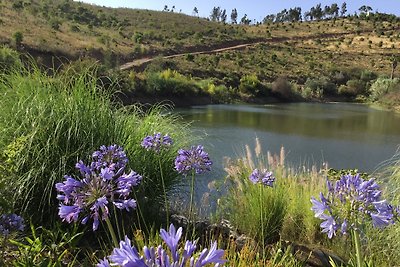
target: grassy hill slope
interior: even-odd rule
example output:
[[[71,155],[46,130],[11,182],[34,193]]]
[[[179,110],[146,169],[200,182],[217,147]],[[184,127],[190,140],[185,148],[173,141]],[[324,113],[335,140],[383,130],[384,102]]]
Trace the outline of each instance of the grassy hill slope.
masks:
[[[132,63],[133,71],[105,73],[120,82],[121,90],[127,92],[128,97],[163,95],[190,95],[202,92],[205,96],[212,95],[212,101],[221,102],[237,99],[247,100],[252,97],[269,96],[272,91],[290,99],[293,92],[307,98],[320,98],[327,95],[340,95],[353,97],[360,94],[368,96],[368,88],[377,77],[391,75],[393,59],[400,52],[400,19],[393,16],[347,17],[317,21],[290,22],[253,25],[234,25],[208,21],[207,19],[176,13],[121,8],[115,9],[85,4],[68,0],[17,0],[12,2],[0,0],[0,42],[41,57],[47,58],[47,65],[52,56],[74,59],[81,57],[95,58],[105,64],[106,68],[117,67],[125,63]],[[281,83],[275,91],[273,83],[280,79]],[[245,45],[232,48],[240,43]]]

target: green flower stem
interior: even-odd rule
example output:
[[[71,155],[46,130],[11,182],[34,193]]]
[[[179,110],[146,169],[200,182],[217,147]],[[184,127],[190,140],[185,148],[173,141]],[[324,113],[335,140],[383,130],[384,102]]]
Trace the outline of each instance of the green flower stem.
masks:
[[[163,176],[161,161],[160,157],[159,159],[159,165],[161,177],[162,184],[163,190],[164,195],[165,205],[167,220],[167,224],[169,227],[169,207],[167,198],[166,189]]]
[[[352,231],[353,235],[355,249],[356,251],[356,255],[357,267],[362,267],[362,258],[363,260],[361,249],[361,245],[359,231],[358,233],[357,229],[353,229]]]
[[[110,233],[115,247],[119,247],[119,243],[114,230],[111,223],[109,217],[108,219],[108,215],[105,220],[109,231]],[[104,209],[102,209],[102,210],[104,214]]]
[[[189,221],[191,220],[193,224],[192,238],[194,238],[195,226],[194,216],[193,207],[193,202],[194,188],[194,184],[195,172],[194,170],[192,171],[191,184],[190,202],[189,213]]]
[[[260,205],[260,213],[261,229],[261,233],[262,251],[262,261],[264,261],[265,257],[265,245],[264,228],[264,224],[263,207],[263,185],[261,184],[259,185],[260,191],[259,189]]]

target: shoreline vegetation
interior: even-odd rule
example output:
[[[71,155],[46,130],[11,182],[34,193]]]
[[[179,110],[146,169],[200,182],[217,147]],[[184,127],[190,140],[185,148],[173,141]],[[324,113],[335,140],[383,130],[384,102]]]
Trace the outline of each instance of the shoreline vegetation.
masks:
[[[175,230],[167,222],[172,218],[168,196],[181,191],[180,185],[199,179],[212,169],[212,161],[201,145],[185,149],[195,141],[188,127],[173,115],[163,112],[164,107],[154,107],[145,112],[134,106],[123,106],[113,102],[112,94],[99,85],[99,77],[89,70],[71,73],[65,72],[49,75],[32,65],[28,69],[22,66],[11,68],[1,76],[0,88],[1,98],[0,179],[1,211],[4,215],[0,221],[2,229],[8,229],[1,235],[2,263],[23,265],[36,264],[53,264],[110,266],[106,262],[122,263],[116,257],[119,252],[128,254],[140,261],[149,262],[162,254],[151,254],[144,248],[144,257],[132,252],[131,247],[156,246],[161,243],[156,229],[161,229],[161,238],[166,242],[162,253],[170,255],[177,249],[184,255],[192,255],[194,261],[205,264],[228,261],[231,266],[306,266],[312,262],[322,267],[333,258],[338,266],[344,262],[359,267],[360,260],[374,263],[368,266],[389,266],[400,260],[398,245],[398,197],[395,192],[399,187],[397,156],[373,177],[351,170],[333,171],[314,167],[309,170],[294,169],[286,166],[284,149],[278,156],[263,153],[260,143],[256,140],[255,151],[246,148],[247,154],[226,164],[227,175],[224,186],[229,191],[218,200],[217,212],[210,217],[215,223],[210,232],[196,232],[195,203],[188,210],[184,208],[177,212],[189,214],[189,219],[181,218]],[[357,233],[356,244],[346,231],[342,237],[336,224],[328,225],[337,217],[321,223],[318,218],[328,218],[319,211],[317,219],[313,214],[310,199],[327,190],[326,177],[333,181],[345,177],[359,177],[379,183],[379,196],[384,195],[390,206],[375,200],[368,208],[374,221],[362,220],[362,231]],[[183,231],[186,242],[193,245],[191,253],[185,254],[188,247],[178,249],[181,234],[175,231]],[[241,243],[231,243],[226,231],[236,231]],[[221,228],[220,222],[229,223],[232,228]],[[174,261],[185,261],[185,256],[177,257]],[[93,163],[85,165],[92,154]],[[330,216],[348,216],[334,213]],[[65,195],[56,194],[55,188]],[[193,196],[195,188],[188,194]],[[112,160],[111,156],[123,161]]]
[[[145,10],[113,9],[66,0],[46,1],[0,1],[0,147],[0,265],[11,266],[224,266],[351,266],[355,267],[392,266],[400,261],[400,195],[400,154],[396,155],[372,176],[355,170],[334,170],[313,166],[309,169],[293,168],[286,162],[284,148],[278,156],[265,152],[256,138],[254,152],[247,145],[243,154],[225,164],[226,176],[213,183],[217,192],[216,209],[205,222],[195,214],[200,204],[194,200],[195,182],[213,170],[213,158],[178,115],[168,112],[171,106],[156,103],[163,102],[184,106],[242,102],[258,104],[273,103],[346,101],[376,105],[398,111],[400,106],[400,82],[397,71],[400,19],[394,15],[372,12],[372,7],[362,6],[358,14],[348,15],[345,3],[322,8],[320,4],[303,14],[299,7],[266,16],[262,22],[253,23],[246,15],[240,20],[235,16],[228,24],[226,10],[215,7],[209,19],[180,14],[166,6],[163,12]],[[119,70],[122,63],[154,57],[150,62],[125,71]],[[171,199],[178,195],[189,198],[174,206]],[[216,48],[222,49],[216,53],[194,53]],[[224,49],[237,44],[250,44],[236,49]]]

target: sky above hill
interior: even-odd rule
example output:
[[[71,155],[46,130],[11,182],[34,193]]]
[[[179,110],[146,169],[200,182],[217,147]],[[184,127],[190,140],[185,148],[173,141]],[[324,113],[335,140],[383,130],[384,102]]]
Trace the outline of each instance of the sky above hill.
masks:
[[[294,0],[278,1],[244,0],[216,0],[212,1],[204,0],[183,0],[179,1],[167,0],[84,0],[82,2],[111,7],[124,7],[145,9],[158,10],[162,10],[166,4],[170,10],[175,5],[175,12],[181,12],[192,16],[194,7],[197,7],[200,17],[209,17],[213,6],[219,6],[227,11],[229,21],[231,9],[236,8],[238,12],[238,21],[246,13],[250,19],[260,21],[268,14],[275,14],[286,8],[301,7],[303,13],[319,3],[323,6],[337,3],[340,7],[344,0],[336,1]],[[353,0],[346,1],[348,13],[353,14],[356,10],[363,5],[371,6],[374,11],[395,14],[400,17],[400,0]]]

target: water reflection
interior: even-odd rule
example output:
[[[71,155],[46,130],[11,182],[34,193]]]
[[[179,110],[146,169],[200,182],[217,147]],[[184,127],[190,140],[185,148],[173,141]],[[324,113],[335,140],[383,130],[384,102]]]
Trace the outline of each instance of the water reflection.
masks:
[[[223,156],[231,156],[235,157],[245,144],[253,144],[255,136],[259,137],[266,150],[278,151],[282,144],[289,152],[288,158],[294,164],[300,165],[305,162],[316,163],[327,161],[335,168],[357,168],[367,171],[373,171],[378,164],[392,156],[400,144],[400,115],[391,112],[375,110],[364,105],[340,103],[325,104],[313,103],[294,103],[296,104],[260,105],[215,105],[195,107],[178,111],[185,120],[192,121],[194,129],[207,133],[204,141],[216,154],[217,162],[221,164]]]

